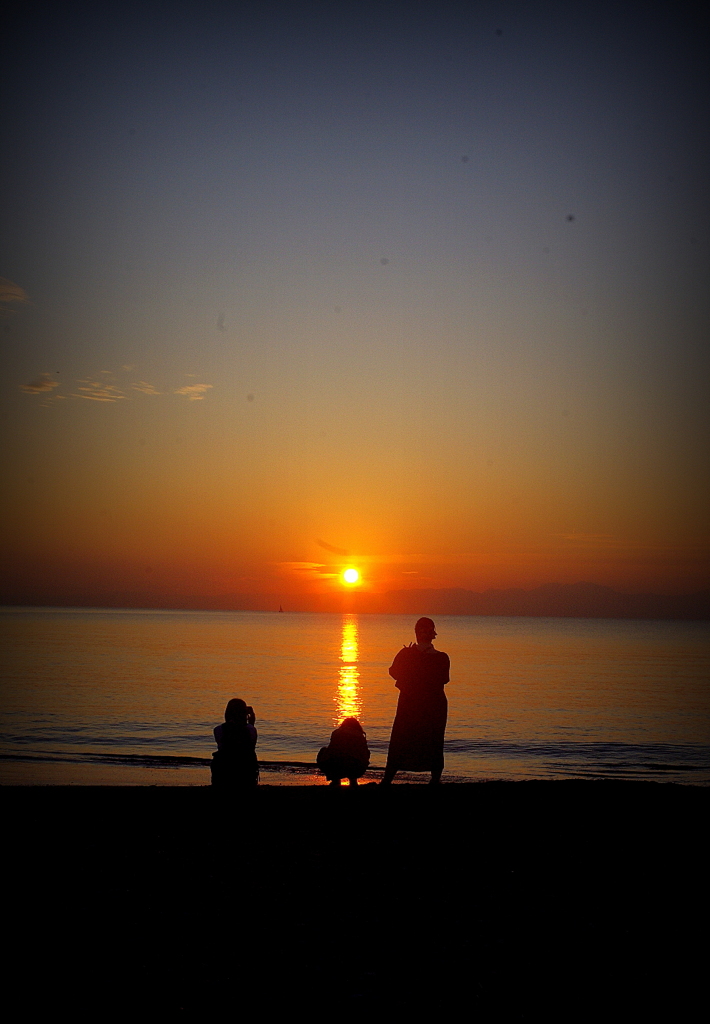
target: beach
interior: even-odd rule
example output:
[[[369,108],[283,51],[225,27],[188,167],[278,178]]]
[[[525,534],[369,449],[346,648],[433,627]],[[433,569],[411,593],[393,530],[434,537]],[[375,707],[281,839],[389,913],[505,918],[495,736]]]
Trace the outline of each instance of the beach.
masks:
[[[648,1015],[687,1020],[708,958],[697,934],[707,919],[708,890],[704,833],[710,807],[710,788],[648,782],[534,781],[431,786],[357,787],[263,786],[240,798],[222,798],[208,787],[2,787],[0,797],[6,829],[7,933],[12,937],[7,1005],[105,1019],[130,1015],[187,1019],[276,1013],[365,1019],[451,1013],[477,1020],[636,1019]]]

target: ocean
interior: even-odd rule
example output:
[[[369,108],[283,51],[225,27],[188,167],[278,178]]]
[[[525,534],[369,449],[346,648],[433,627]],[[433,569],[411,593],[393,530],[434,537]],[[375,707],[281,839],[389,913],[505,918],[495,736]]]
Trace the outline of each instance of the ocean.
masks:
[[[381,778],[398,693],[387,670],[399,648],[413,639],[413,616],[386,615],[13,608],[0,610],[3,651],[0,740],[1,784],[152,785],[208,785],[214,730],[230,697],[242,697],[256,709],[262,784],[324,784],[312,765],[317,752],[343,717],[357,715],[367,733],[373,764],[363,782]],[[436,646],[451,656],[444,781],[548,779],[637,779],[710,785],[710,622],[438,616]],[[411,775],[401,781],[426,782],[426,775]]]

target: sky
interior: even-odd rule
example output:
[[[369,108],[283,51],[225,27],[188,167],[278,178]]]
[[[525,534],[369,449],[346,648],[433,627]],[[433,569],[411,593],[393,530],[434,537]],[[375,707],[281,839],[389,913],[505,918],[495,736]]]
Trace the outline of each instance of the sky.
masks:
[[[700,21],[683,4],[515,3],[147,3],[23,5],[6,22],[2,58],[4,146],[0,320],[4,498],[1,602],[231,608],[250,593],[285,602],[300,594],[338,595],[346,566],[359,568],[362,592],[458,587],[476,590],[588,581],[631,592],[688,593],[708,587],[708,312],[708,69]]]

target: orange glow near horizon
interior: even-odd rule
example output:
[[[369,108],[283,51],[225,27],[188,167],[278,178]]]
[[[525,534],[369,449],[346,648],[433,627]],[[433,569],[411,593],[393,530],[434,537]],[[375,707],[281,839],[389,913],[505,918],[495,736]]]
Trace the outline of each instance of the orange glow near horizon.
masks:
[[[357,420],[358,438],[345,427],[338,439],[309,433],[312,424],[336,415],[326,405],[306,409],[245,406],[234,425],[231,401],[214,389],[206,400],[159,408],[147,394],[123,403],[61,402],[50,408],[21,405],[33,397],[17,392],[17,447],[7,446],[3,455],[11,500],[5,518],[4,603],[125,607],[231,608],[254,596],[255,605],[341,612],[343,598],[361,601],[401,590],[460,588],[475,591],[587,582],[629,592],[692,593],[708,586],[707,513],[698,488],[703,472],[686,450],[687,482],[672,483],[657,451],[644,462],[637,452],[632,474],[624,444],[613,445],[606,424],[577,423],[577,433],[561,440],[551,427],[542,429],[542,409],[520,406],[512,423],[494,409],[476,425],[455,401],[457,382],[451,381],[438,445],[426,434],[416,442],[427,473],[412,474],[408,463],[410,445],[385,404],[373,400],[371,420]],[[458,443],[475,429],[477,447],[472,452]],[[374,427],[389,445],[375,445]],[[239,473],[234,469],[233,452],[240,452]],[[409,388],[412,403],[420,398],[413,384]],[[353,583],[344,575],[349,569],[359,574]]]

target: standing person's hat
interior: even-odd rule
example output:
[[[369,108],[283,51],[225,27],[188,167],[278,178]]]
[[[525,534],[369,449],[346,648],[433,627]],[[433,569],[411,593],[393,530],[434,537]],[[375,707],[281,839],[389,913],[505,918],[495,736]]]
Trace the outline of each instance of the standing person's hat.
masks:
[[[430,632],[436,634],[435,624],[431,618],[426,617],[422,617],[415,623],[415,633],[428,633]]]

